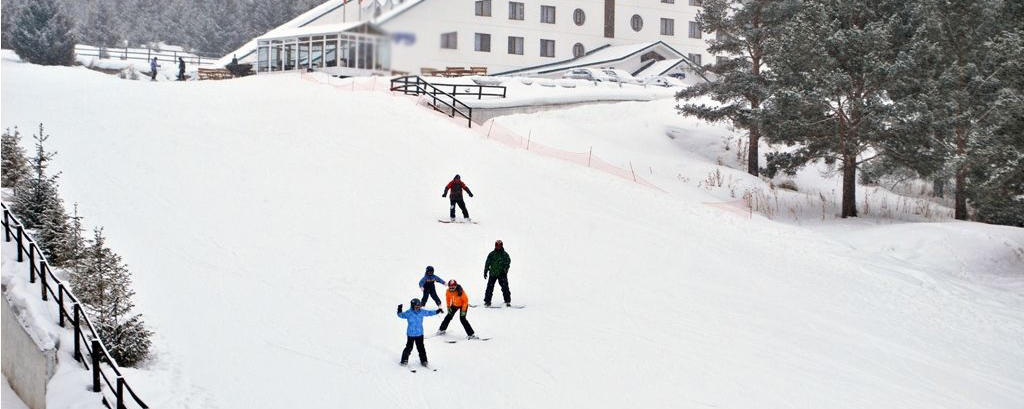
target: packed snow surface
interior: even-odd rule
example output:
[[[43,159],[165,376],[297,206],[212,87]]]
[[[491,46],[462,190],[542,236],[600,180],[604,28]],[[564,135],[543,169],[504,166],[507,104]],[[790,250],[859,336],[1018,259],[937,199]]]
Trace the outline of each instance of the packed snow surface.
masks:
[[[965,223],[859,223],[812,227],[760,217],[744,218],[703,204],[723,200],[728,194],[695,186],[716,162],[679,138],[714,138],[729,131],[716,126],[678,123],[670,102],[636,102],[661,113],[634,120],[636,146],[603,154],[616,159],[650,158],[653,178],[668,194],[599,172],[488,141],[475,131],[387,93],[345,92],[292,75],[261,76],[229,81],[176,83],[124,81],[80,68],[41,67],[3,61],[2,127],[20,126],[28,147],[32,130],[44,121],[67,202],[78,202],[87,224],[104,226],[111,245],[134,271],[138,310],[157,333],[155,360],[128,377],[151,407],[224,408],[483,408],[969,408],[1019,409],[1024,399],[1024,234],[1021,229]],[[396,365],[405,342],[405,321],[395,317],[395,307],[421,295],[417,283],[427,265],[464,286],[473,304],[483,303],[483,262],[495,239],[502,239],[513,260],[509,277],[513,301],[526,309],[469,309],[468,319],[486,342],[426,340],[428,355],[439,371],[412,373]],[[458,172],[476,196],[466,200],[477,225],[437,223],[449,211],[441,189]],[[548,144],[585,151],[580,134]],[[427,334],[436,331],[440,317],[425,318]],[[671,140],[665,132],[670,124],[686,131]],[[458,340],[462,327],[453,321],[447,337]]]

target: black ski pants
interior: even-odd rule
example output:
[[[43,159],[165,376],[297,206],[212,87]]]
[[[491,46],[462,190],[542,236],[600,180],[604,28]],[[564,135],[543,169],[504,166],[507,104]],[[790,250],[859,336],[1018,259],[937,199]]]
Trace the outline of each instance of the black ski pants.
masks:
[[[440,307],[441,303],[440,299],[433,285],[425,285],[423,288],[423,294],[421,300],[421,305],[425,305],[426,302],[429,296],[433,300],[438,307]]]
[[[491,274],[489,277],[485,293],[484,302],[486,304],[490,304],[495,283],[496,281],[500,284],[503,297],[505,303],[510,303],[511,300],[510,295],[510,291],[508,286],[507,275],[505,274],[498,276]]]
[[[413,347],[415,343],[421,363],[426,363],[428,362],[424,344],[424,336],[419,336],[415,337],[409,336],[407,339],[407,343],[403,351],[401,359],[401,363],[407,363]]]
[[[461,323],[465,331],[468,336],[471,336],[475,333],[471,326],[466,317],[462,312],[461,308],[457,307],[449,307],[448,313],[445,317],[440,327],[440,331],[446,331],[450,322],[455,314],[459,314]]]
[[[461,210],[463,217],[469,219],[469,214],[466,207],[463,197],[455,198],[453,195],[450,199],[450,218],[455,218],[456,215],[455,210],[457,205]]]

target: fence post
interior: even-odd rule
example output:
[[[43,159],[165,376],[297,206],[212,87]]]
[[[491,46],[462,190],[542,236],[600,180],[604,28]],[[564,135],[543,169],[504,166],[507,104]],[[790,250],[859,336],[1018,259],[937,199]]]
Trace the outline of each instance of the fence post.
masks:
[[[531,128],[528,132],[528,142],[527,140],[526,150],[529,150],[532,138],[532,130]]]
[[[59,310],[58,309],[59,322],[58,323],[61,328],[65,327],[65,319],[66,311],[64,307],[64,284],[60,283],[58,286],[58,298]]]
[[[487,137],[488,139],[490,135],[494,125],[495,120],[492,117],[490,127],[488,128]]]
[[[478,100],[481,100],[482,98],[482,86],[478,86]]]
[[[9,211],[5,208],[3,212],[4,214],[3,226],[4,226],[5,239],[6,243],[11,241],[10,230],[9,225],[10,227],[9,215],[10,215]]]
[[[73,306],[74,315],[73,319],[74,335],[75,340],[74,349],[74,357],[76,361],[80,362],[82,361],[81,346],[81,331],[80,320],[81,312],[80,305],[77,301]]]
[[[588,168],[591,166],[592,154],[593,149],[591,145],[588,156]]]
[[[124,380],[122,376],[118,376],[116,386],[116,409],[125,409],[124,400]]]
[[[632,164],[630,160],[629,165],[630,163],[630,168],[633,178],[634,182],[636,182],[637,181],[634,169]]]
[[[43,301],[48,301],[47,289],[47,285],[46,274],[44,270],[46,266],[46,261],[40,258],[39,263],[38,275],[40,279],[41,285],[41,297]]]
[[[34,242],[29,242],[29,253],[30,275],[30,283],[35,283],[35,276],[37,272],[35,262],[35,254],[36,246]]]
[[[91,349],[93,384],[93,392],[101,392],[100,375],[100,357],[101,349],[99,339],[93,338],[91,343],[92,349]]]
[[[24,229],[20,224],[17,228],[17,262],[24,262],[23,255],[24,247],[23,243]]]

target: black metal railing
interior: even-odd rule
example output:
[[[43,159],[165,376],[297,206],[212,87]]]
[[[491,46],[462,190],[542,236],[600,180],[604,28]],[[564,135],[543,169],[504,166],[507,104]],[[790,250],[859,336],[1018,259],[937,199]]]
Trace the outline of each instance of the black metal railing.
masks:
[[[74,51],[76,56],[93,57],[108,59],[150,61],[155,57],[159,63],[166,63],[177,64],[180,56],[188,65],[208,66],[214,64],[220,57],[212,55],[201,55],[197,53],[193,53],[172,51],[160,51],[148,48],[144,49],[136,48],[104,48],[76,45]]]
[[[391,85],[390,90],[401,92],[407,95],[426,95],[432,98],[432,103],[427,103],[433,108],[438,111],[448,115],[453,118],[458,115],[466,119],[469,127],[472,127],[472,108],[456,98],[453,94],[444,91],[430,83],[415,75],[409,75],[395,78],[391,80]],[[440,106],[443,105],[447,110]]]
[[[485,96],[492,96],[506,98],[507,92],[507,88],[504,86],[480,85],[472,84],[451,84],[431,83],[431,85],[440,89],[446,90],[450,95],[457,96],[463,95],[472,96],[476,96],[478,100]],[[447,91],[448,87],[452,91]]]
[[[30,283],[40,282],[40,294],[43,301],[53,300],[58,306],[58,325],[64,328],[69,320],[74,332],[74,358],[92,372],[92,391],[101,394],[102,403],[110,409],[127,409],[129,403],[143,409],[148,408],[126,381],[117,364],[112,358],[97,334],[93,325],[83,310],[83,306],[66,285],[54,275],[35,241],[27,234],[26,230],[5,204],[0,203],[3,213],[4,238],[6,242],[16,241],[17,249],[17,262],[24,262],[27,257],[30,266],[29,271]],[[85,354],[90,358],[86,361]],[[107,389],[102,387],[105,382]]]

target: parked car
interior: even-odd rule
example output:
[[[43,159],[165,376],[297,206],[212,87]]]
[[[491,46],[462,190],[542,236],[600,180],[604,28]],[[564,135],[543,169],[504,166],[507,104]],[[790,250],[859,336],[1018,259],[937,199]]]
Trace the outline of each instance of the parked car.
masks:
[[[602,72],[613,79],[613,81],[626,84],[642,84],[642,82],[634,77],[626,71],[619,69],[603,69]]]
[[[563,74],[563,79],[575,79],[599,82],[614,82],[613,78],[607,75],[600,70],[585,68],[576,68],[578,69],[573,69]]]
[[[686,78],[686,77],[685,73],[679,72],[674,73],[668,74],[669,77],[675,78],[679,80],[682,80]]]
[[[651,76],[644,79],[644,84],[650,86],[673,87],[680,87],[686,85],[675,77],[667,76]]]

